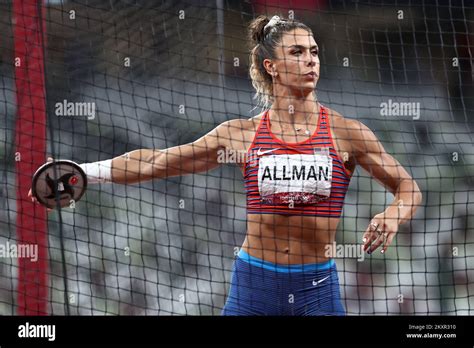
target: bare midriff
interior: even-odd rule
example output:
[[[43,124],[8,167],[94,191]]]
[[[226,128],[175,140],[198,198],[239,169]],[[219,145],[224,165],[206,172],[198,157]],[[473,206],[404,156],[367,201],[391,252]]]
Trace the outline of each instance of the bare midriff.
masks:
[[[249,255],[270,262],[278,264],[295,264],[318,263],[329,261],[330,257],[327,252],[329,246],[335,241],[336,229],[340,218],[335,218],[304,216],[288,216],[276,214],[248,214],[247,230],[247,234],[242,247]]]

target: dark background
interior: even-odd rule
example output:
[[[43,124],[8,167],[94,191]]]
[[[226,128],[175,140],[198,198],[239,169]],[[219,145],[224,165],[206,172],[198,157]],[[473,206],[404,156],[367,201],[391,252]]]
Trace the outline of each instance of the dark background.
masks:
[[[139,148],[165,148],[193,141],[227,119],[254,117],[259,111],[248,74],[248,47],[245,40],[247,23],[261,13],[288,15],[289,11],[312,28],[320,49],[321,77],[317,87],[318,100],[349,118],[356,118],[373,130],[388,152],[404,165],[422,189],[425,200],[412,221],[402,226],[395,243],[384,256],[377,253],[360,262],[355,259],[337,259],[342,295],[348,314],[474,314],[474,290],[473,177],[474,173],[472,55],[474,7],[469,1],[304,1],[49,1],[46,5],[47,36],[46,63],[48,119],[54,135],[49,141],[50,153],[79,163],[108,159]],[[70,304],[71,314],[193,314],[219,314],[228,289],[235,248],[240,247],[246,228],[245,201],[242,175],[235,165],[225,165],[211,172],[133,185],[94,185],[74,209],[62,210],[69,292],[76,300]],[[15,241],[14,121],[16,116],[11,3],[3,0],[0,5],[0,172],[0,242]],[[337,243],[359,243],[370,218],[390,203],[394,197],[358,168],[352,180],[338,234]],[[49,213],[50,314],[64,314],[63,276],[59,243],[58,212]],[[16,259],[0,259],[0,314],[15,314]],[[96,103],[96,118],[55,116],[55,104],[64,101]],[[407,116],[381,116],[380,104],[390,99],[395,102],[420,102],[420,119]],[[130,58],[130,67],[123,66],[125,58]],[[185,114],[179,112],[180,104],[185,106]],[[344,57],[349,59],[349,66],[343,66]],[[453,58],[458,58],[459,66],[453,66]],[[182,9],[186,19],[178,19]],[[70,19],[70,11],[75,11],[75,19]]]

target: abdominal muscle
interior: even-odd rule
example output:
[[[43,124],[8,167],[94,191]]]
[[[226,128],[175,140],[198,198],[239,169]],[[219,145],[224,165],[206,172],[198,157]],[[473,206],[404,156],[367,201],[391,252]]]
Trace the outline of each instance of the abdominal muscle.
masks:
[[[251,256],[270,262],[278,264],[295,264],[318,263],[327,261],[331,258],[325,255],[328,245],[332,246],[332,244],[335,240],[336,230],[340,218],[311,217],[307,216],[289,216],[274,214],[248,214],[247,221],[247,234],[242,247]]]

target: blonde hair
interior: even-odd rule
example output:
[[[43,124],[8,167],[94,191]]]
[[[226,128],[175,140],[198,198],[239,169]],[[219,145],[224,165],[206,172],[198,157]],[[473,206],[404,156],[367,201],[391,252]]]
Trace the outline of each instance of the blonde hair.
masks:
[[[312,30],[307,26],[299,21],[282,19],[276,16],[272,17],[272,23],[268,24],[270,20],[267,16],[261,15],[250,22],[248,29],[248,37],[250,45],[250,64],[249,73],[253,86],[256,91],[254,98],[258,100],[258,105],[265,109],[270,107],[272,102],[274,101],[272,76],[266,71],[263,65],[264,59],[276,59],[275,50],[281,40],[283,34],[292,30],[299,28],[305,29],[313,36]]]

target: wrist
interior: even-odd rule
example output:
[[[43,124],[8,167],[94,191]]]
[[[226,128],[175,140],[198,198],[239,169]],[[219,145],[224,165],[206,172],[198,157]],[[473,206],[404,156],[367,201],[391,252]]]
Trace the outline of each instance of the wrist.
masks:
[[[93,184],[103,183],[107,183],[112,182],[112,159],[96,162],[79,164],[79,165],[84,171],[87,177],[88,183]]]
[[[396,224],[401,224],[403,219],[401,215],[400,209],[402,209],[397,205],[394,205],[390,206],[384,211],[385,217],[388,220],[394,220],[398,223]]]

